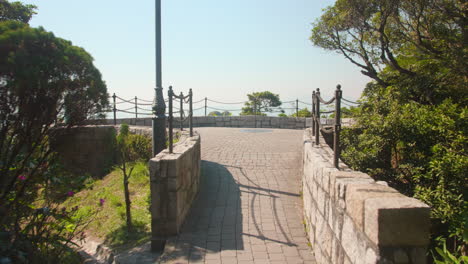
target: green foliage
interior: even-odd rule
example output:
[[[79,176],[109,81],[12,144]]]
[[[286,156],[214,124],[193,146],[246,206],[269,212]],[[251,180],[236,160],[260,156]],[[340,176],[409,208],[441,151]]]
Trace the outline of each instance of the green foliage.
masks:
[[[35,11],[37,7],[34,5],[25,5],[20,2],[10,2],[6,0],[0,0],[0,21],[17,21],[25,23],[28,23],[29,21],[36,12]]]
[[[283,113],[281,113],[277,115],[279,116],[277,117],[287,117],[287,114]]]
[[[152,151],[151,140],[149,137],[142,135],[134,134],[130,133],[128,124],[122,124],[119,132],[116,138],[119,155],[119,163],[126,162],[135,162],[143,160],[146,161],[150,159]]]
[[[74,46],[68,41],[59,38],[41,28],[31,28],[24,23],[9,21],[0,23],[0,71],[0,84],[2,88],[0,92],[0,103],[6,109],[2,109],[1,120],[17,117],[24,118],[34,118],[34,124],[41,125],[64,120],[70,124],[79,124],[88,118],[103,117],[102,111],[108,106],[107,89],[99,71],[94,66],[92,57],[81,48]],[[18,106],[18,112],[14,111]]]
[[[128,124],[122,124],[116,140],[117,142],[117,148],[119,155],[119,162],[118,167],[121,171],[123,175],[123,185],[125,200],[125,212],[127,223],[127,230],[128,234],[133,232],[133,227],[131,212],[131,205],[129,185],[129,180],[135,168],[135,162],[140,161],[146,161],[150,159],[152,151],[150,138],[142,135],[132,134],[130,133]]]
[[[223,114],[221,112],[217,111],[213,111],[209,113],[208,116],[220,116]]]
[[[464,264],[468,263],[468,256],[461,256],[458,258],[449,252],[446,247],[446,243],[444,241],[443,245],[443,249],[438,247],[435,249],[438,255],[439,256],[434,256],[434,263],[437,264]]]
[[[233,116],[231,115],[233,114],[228,111],[222,111],[224,112],[217,111],[213,111],[209,113],[208,116]]]
[[[108,104],[106,87],[99,72],[92,63],[92,57],[81,48],[73,46],[70,42],[59,38],[41,28],[31,28],[26,24],[34,13],[35,6],[0,0],[0,165],[0,245],[8,245],[0,248],[0,256],[4,257],[2,261],[12,261],[16,263],[72,263],[73,251],[70,247],[75,239],[81,239],[81,231],[88,223],[78,214],[76,208],[64,207],[59,204],[68,196],[73,196],[73,188],[81,188],[84,183],[83,179],[66,179],[69,175],[58,167],[49,146],[48,138],[57,132],[54,127],[66,118],[67,124],[60,124],[68,126],[82,123],[88,118],[101,116],[103,110]]]
[[[278,94],[274,94],[268,91],[262,92],[256,92],[247,95],[248,97],[248,102],[245,103],[245,107],[242,108],[240,115],[266,115],[265,112],[271,112],[275,109],[272,109],[278,107],[282,104]]]
[[[333,6],[327,8],[322,16],[313,25],[311,40],[315,45],[344,55],[348,60],[362,69],[362,73],[377,81],[380,86],[387,87],[393,85],[397,85],[401,95],[421,103],[439,103],[450,97],[455,102],[465,101],[467,97],[467,77],[468,73],[466,47],[466,4],[460,0],[435,1],[393,0],[367,0],[357,1],[337,0]],[[457,98],[452,98],[454,94],[458,94]]]
[[[358,112],[358,108],[353,106],[349,107],[341,107],[341,118],[351,118],[355,116],[356,116],[357,112]],[[331,113],[333,114],[330,114],[329,118],[333,118],[335,117],[335,113]]]
[[[297,114],[295,113],[292,114],[291,117],[311,117],[312,115],[312,113],[306,108],[302,108],[304,109],[300,109]]]
[[[451,244],[462,245],[466,242],[466,230],[468,230],[468,206],[467,202],[468,192],[468,183],[465,178],[468,173],[468,131],[467,108],[447,100],[436,106],[421,105],[415,102],[409,102],[402,105],[397,101],[387,98],[387,100],[372,101],[364,104],[359,115],[357,128],[350,130],[345,129],[342,134],[342,142],[344,150],[342,154],[343,159],[355,169],[364,171],[378,179],[385,180],[398,189],[408,195],[413,196],[432,206],[431,215],[433,219],[435,233],[432,236],[446,238],[455,241]],[[463,249],[457,248],[451,248],[452,252]]]
[[[363,93],[363,104],[352,114],[358,123],[355,128],[342,130],[343,158],[351,167],[367,172],[378,179],[384,180],[404,193],[422,200],[432,207],[431,215],[433,222],[432,246],[447,240],[448,251],[455,255],[467,255],[468,208],[467,204],[468,188],[466,178],[468,174],[467,141],[467,88],[466,12],[466,2],[458,0],[437,1],[387,0],[381,1],[373,0],[353,1],[337,0],[334,5],[325,9],[324,14],[314,24],[311,39],[315,45],[341,54],[348,60],[362,69],[361,73],[375,80],[367,85]]]

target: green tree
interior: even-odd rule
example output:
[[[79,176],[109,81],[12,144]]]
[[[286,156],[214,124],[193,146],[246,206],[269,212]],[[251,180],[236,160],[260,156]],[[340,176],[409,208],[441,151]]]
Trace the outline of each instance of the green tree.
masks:
[[[233,116],[231,115],[233,114],[228,111],[222,111],[224,112],[217,111],[213,111],[209,113],[208,116]]]
[[[217,111],[213,111],[209,113],[208,116],[220,116],[223,114],[221,112]]]
[[[357,113],[358,109],[358,107],[352,106],[348,107],[350,108],[346,107],[341,107],[341,118],[350,118],[354,117]],[[333,118],[335,117],[335,113],[331,113],[333,114],[330,114],[329,118]]]
[[[62,263],[69,249],[69,245],[79,230],[80,221],[75,214],[76,210],[68,210],[55,201],[40,196],[47,193],[48,184],[54,176],[54,160],[48,144],[48,137],[53,137],[57,130],[52,129],[58,124],[69,126],[83,123],[87,118],[100,117],[104,109],[108,106],[107,89],[98,70],[94,67],[92,57],[81,48],[74,46],[68,41],[56,37],[42,28],[32,28],[25,24],[33,13],[34,8],[16,3],[11,4],[1,0],[0,45],[0,195],[0,233],[2,233],[0,244],[9,246],[0,248],[0,255],[19,263],[22,258],[26,258],[32,263]],[[67,124],[62,122],[67,117]]]
[[[127,124],[122,124],[116,139],[119,159],[118,167],[121,171],[123,176],[123,182],[126,212],[127,230],[129,234],[133,230],[131,211],[131,202],[130,198],[129,181],[135,167],[135,163],[139,161],[148,161],[151,157],[151,140],[147,137],[142,135],[130,134],[129,127]]]
[[[256,92],[247,95],[248,97],[248,101],[242,109],[241,115],[266,115],[265,112],[271,112],[277,107],[281,106],[282,102],[281,102],[278,94],[274,94],[268,91],[262,92]]]
[[[385,180],[405,194],[421,199],[432,207],[431,217],[434,225],[432,237],[433,246],[446,244],[449,251],[460,255],[467,254],[468,222],[467,187],[466,176],[468,172],[467,147],[467,90],[466,5],[465,1],[455,0],[440,1],[432,0],[413,1],[409,0],[337,0],[333,6],[327,8],[324,13],[314,24],[311,39],[316,46],[339,53],[361,69],[363,74],[373,79],[365,88],[362,97],[362,105],[352,111],[357,121],[357,127],[343,130],[343,159],[355,169],[362,170],[379,179]]]
[[[0,0],[0,21],[16,21],[25,23],[29,23],[29,21],[36,12],[35,11],[37,7],[34,5],[25,5],[20,2],[10,2],[6,0]]]
[[[457,94],[457,98],[451,98],[456,102],[467,99],[467,83],[468,63],[466,51],[466,2],[458,0],[437,1],[433,0],[414,1],[410,0],[337,0],[335,5],[327,8],[324,13],[314,24],[311,39],[314,44],[325,49],[338,52],[361,69],[363,74],[375,80],[382,87],[397,86],[400,91],[400,96],[425,104],[440,103],[445,99]]]
[[[312,113],[306,108],[302,108],[304,109],[300,109],[297,113],[294,113],[290,116],[293,117],[311,117],[312,115]]]

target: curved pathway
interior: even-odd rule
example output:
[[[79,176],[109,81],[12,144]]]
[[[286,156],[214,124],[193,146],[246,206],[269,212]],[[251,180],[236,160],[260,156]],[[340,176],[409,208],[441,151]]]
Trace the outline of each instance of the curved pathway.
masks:
[[[167,243],[164,254],[160,259],[161,263],[310,263],[315,263],[313,255],[306,238],[302,217],[302,200],[300,196],[301,184],[302,130],[223,128],[197,128],[202,140],[202,168],[201,189],[197,198],[179,236],[170,238]]]

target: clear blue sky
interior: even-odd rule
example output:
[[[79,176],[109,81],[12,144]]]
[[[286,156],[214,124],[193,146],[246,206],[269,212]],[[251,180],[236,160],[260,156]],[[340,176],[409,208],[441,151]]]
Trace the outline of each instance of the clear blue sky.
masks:
[[[249,92],[268,90],[279,94],[283,101],[297,99],[310,102],[312,89],[320,87],[325,98],[331,97],[337,83],[342,84],[345,98],[357,99],[369,79],[361,74],[357,68],[341,56],[313,46],[309,39],[312,22],[320,16],[323,8],[335,2],[329,0],[162,0],[163,77],[164,95],[168,86],[173,85],[176,91],[194,89],[194,100],[207,96],[212,99],[226,101],[243,101]],[[136,96],[152,100],[155,83],[154,34],[154,1],[90,0],[71,1],[55,0],[24,0],[23,2],[38,5],[38,13],[31,21],[31,26],[43,26],[46,30],[54,32],[56,36],[70,40],[76,45],[85,48],[93,57],[107,84],[109,92],[128,98]]]

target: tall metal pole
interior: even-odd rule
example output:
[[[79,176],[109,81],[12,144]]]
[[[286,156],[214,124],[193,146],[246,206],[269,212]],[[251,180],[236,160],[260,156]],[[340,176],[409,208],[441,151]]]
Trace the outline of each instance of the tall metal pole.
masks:
[[[320,90],[318,87],[316,90],[316,98],[315,105],[316,109],[315,113],[317,118],[316,122],[316,126],[315,133],[316,133],[315,140],[315,144],[318,145],[319,145],[320,129],[321,124],[320,113]]]
[[[115,92],[112,97],[113,97],[113,114],[114,120],[113,118],[114,122],[114,125],[116,125],[116,97]]]
[[[298,115],[298,105],[299,101],[300,100],[296,99],[296,117],[300,117]]]
[[[165,115],[166,107],[163,96],[162,80],[161,45],[161,0],[155,0],[155,64],[156,84],[152,110],[153,110],[152,127],[152,151],[153,157],[166,148],[166,117]],[[166,236],[157,235],[153,232],[157,229],[153,226],[158,224],[152,211],[152,230],[151,247],[152,251],[163,251],[166,239]],[[152,192],[152,201],[155,194]]]
[[[156,59],[155,57],[156,70],[155,74],[156,80],[155,97],[153,103],[153,109],[152,130],[153,156],[157,155],[160,152],[165,149],[166,135],[166,117],[165,115],[166,107],[163,96],[162,79],[162,64],[161,59],[162,55],[161,48],[161,0],[155,0],[155,43],[156,41],[155,49]]]
[[[191,88],[190,87],[189,94],[189,121],[190,137],[193,137],[193,93]]]
[[[342,94],[341,85],[338,84],[336,88],[335,95],[335,118],[334,137],[334,141],[333,145],[334,149],[334,166],[339,169],[340,147],[340,141],[341,119],[341,100]]]
[[[255,128],[257,128],[257,116],[256,118],[257,114],[257,109],[256,100],[254,100],[254,118]]]
[[[180,117],[180,130],[183,131],[183,120],[184,122],[183,115],[184,115],[183,104],[184,96],[182,92],[181,92],[179,96],[180,102],[180,107],[179,111]]]
[[[205,116],[207,116],[207,97],[205,97]]]
[[[138,107],[137,96],[135,96],[135,118],[138,119],[138,109],[137,111]]]
[[[316,136],[316,133],[315,128],[316,130],[315,121],[316,123],[315,118],[316,118],[315,111],[316,110],[315,107],[315,99],[316,101],[315,97],[316,95],[315,96],[315,91],[313,91],[312,96],[312,110],[311,108],[312,112],[312,135],[315,136]]]
[[[168,94],[169,102],[168,100],[169,108],[169,114],[168,121],[169,129],[168,127],[169,133],[169,140],[168,138],[169,144],[169,153],[173,153],[173,93],[172,86],[169,86]]]

